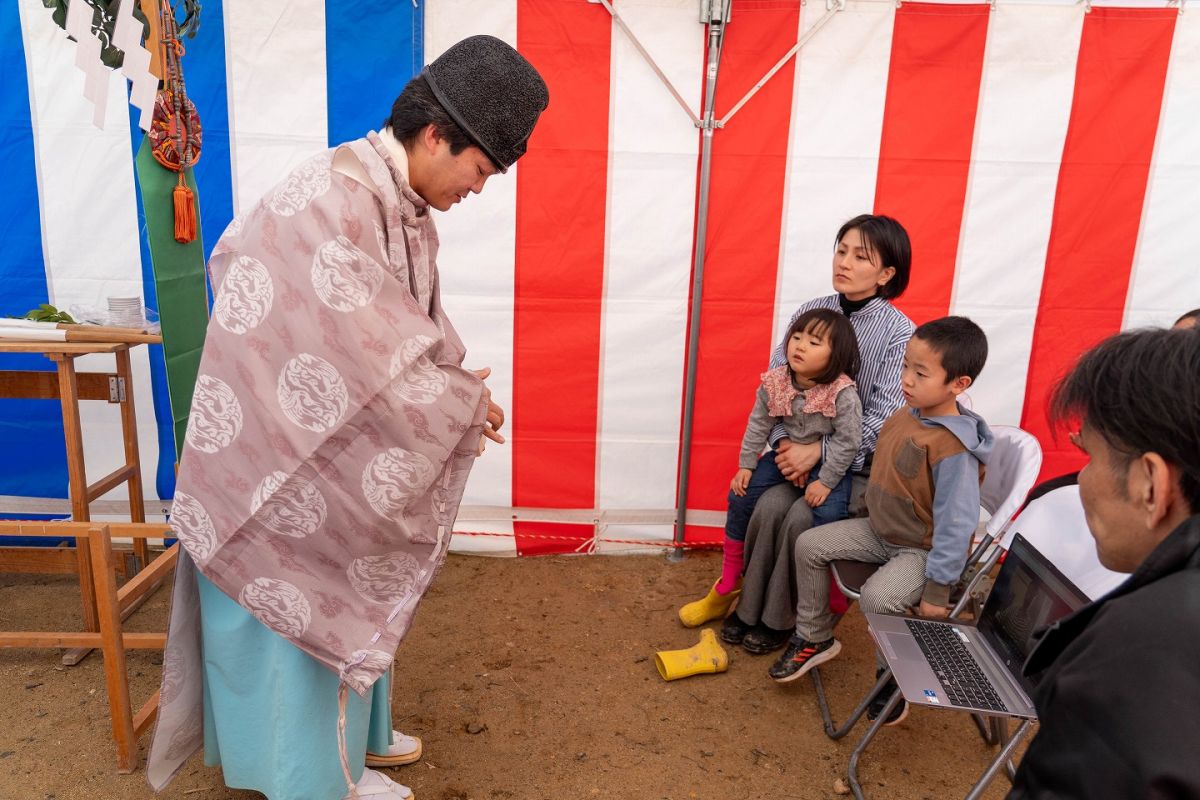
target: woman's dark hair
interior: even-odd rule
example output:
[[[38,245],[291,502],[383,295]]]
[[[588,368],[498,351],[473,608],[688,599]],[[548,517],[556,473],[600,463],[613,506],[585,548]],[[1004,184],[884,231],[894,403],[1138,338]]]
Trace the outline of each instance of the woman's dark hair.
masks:
[[[857,229],[861,235],[873,265],[882,268],[892,267],[896,272],[889,281],[877,289],[877,296],[890,300],[900,297],[906,289],[909,282],[911,266],[911,243],[905,228],[893,218],[881,215],[864,214],[851,219],[841,226],[835,238],[835,247],[840,243],[847,232]],[[881,263],[877,263],[871,254],[877,254]]]
[[[819,336],[829,338],[831,352],[828,367],[819,375],[811,378],[815,383],[822,384],[830,383],[843,373],[856,380],[861,366],[860,353],[855,332],[846,316],[835,310],[820,308],[804,312],[793,321],[784,338],[783,346],[786,357],[787,345],[794,333],[811,331]]]
[[[948,316],[927,322],[916,328],[912,337],[922,341],[939,354],[948,383],[961,376],[969,377],[973,383],[985,365],[988,352],[988,344],[985,332],[974,322],[968,318],[959,316]]]
[[[453,120],[437,100],[423,76],[419,75],[411,79],[394,102],[389,118],[384,120],[383,125],[391,127],[394,136],[405,146],[411,145],[426,126],[432,124],[438,135],[449,142],[451,155],[457,155],[474,143]]]
[[[1200,337],[1194,330],[1145,329],[1117,334],[1084,353],[1070,373],[1055,387],[1050,404],[1050,422],[1057,427],[1076,420],[1100,435],[1111,448],[1124,456],[1124,464],[1145,453],[1154,452],[1182,472],[1181,487],[1192,513],[1200,512]]]

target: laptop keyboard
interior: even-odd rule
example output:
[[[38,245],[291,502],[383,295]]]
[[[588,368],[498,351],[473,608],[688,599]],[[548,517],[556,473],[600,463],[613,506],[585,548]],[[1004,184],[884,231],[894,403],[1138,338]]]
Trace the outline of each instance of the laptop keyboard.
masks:
[[[938,678],[947,696],[954,705],[1005,712],[1009,710],[996,693],[990,681],[984,674],[951,625],[932,623],[920,620],[904,620]]]

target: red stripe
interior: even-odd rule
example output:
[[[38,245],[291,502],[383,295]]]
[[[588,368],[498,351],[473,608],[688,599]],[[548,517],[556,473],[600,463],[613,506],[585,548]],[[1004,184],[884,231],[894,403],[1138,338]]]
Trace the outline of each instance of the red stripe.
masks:
[[[716,131],[714,138],[696,387],[688,508],[724,511],[730,481],[737,468],[739,447],[759,379],[771,346],[794,69],[793,58],[740,110],[727,127]],[[726,33],[714,105],[719,119],[796,43],[799,27],[799,2],[739,0]],[[688,527],[688,541],[715,541],[723,536],[717,528]]]
[[[906,2],[896,11],[880,151],[874,212],[896,217],[908,230],[913,246],[913,269],[907,292],[896,303],[917,324],[948,314],[966,194],[990,9],[989,5],[942,5]]]
[[[1052,386],[1087,348],[1120,329],[1158,124],[1177,11],[1173,9],[1141,9],[1095,8],[1085,17],[1077,65],[1075,91],[1059,174],[1056,198],[1028,374],[1022,426],[1040,439],[1044,449],[1043,478],[1080,469],[1085,460],[1063,441],[1055,441],[1045,417],[1046,402]]]
[[[549,86],[550,101],[517,168],[514,346],[513,477],[513,506],[593,509],[594,505],[600,340],[607,184],[611,18],[603,6],[572,0],[518,0],[518,48],[539,70]],[[522,538],[526,532],[590,538],[591,526],[529,523],[514,524],[518,552],[522,555],[575,550],[571,542]]]

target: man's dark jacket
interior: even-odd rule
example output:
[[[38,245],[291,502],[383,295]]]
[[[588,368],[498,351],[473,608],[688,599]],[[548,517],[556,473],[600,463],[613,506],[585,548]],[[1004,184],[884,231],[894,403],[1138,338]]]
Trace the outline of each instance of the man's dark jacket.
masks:
[[[1050,627],[1029,658],[1024,671],[1037,680],[1034,698],[1041,726],[1022,760],[1009,798],[1122,798],[1200,798],[1200,515],[1194,515],[1177,528],[1150,554],[1133,575],[1110,594]]]

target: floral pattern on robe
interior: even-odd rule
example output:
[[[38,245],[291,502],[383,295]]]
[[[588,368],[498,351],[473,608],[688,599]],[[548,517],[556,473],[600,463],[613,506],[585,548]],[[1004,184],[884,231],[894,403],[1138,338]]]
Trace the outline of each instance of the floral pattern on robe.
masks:
[[[198,571],[270,628],[337,674],[343,683],[363,695],[387,668],[442,560],[486,416],[487,393],[478,377],[460,367],[466,350],[441,308],[435,260],[439,241],[426,203],[413,192],[376,134],[347,144],[370,178],[370,187],[331,170],[332,149],[306,162],[228,228],[209,259],[216,295],[199,371],[170,521],[183,546],[175,582],[158,717],[147,774],[155,789],[163,788],[203,741]]]

